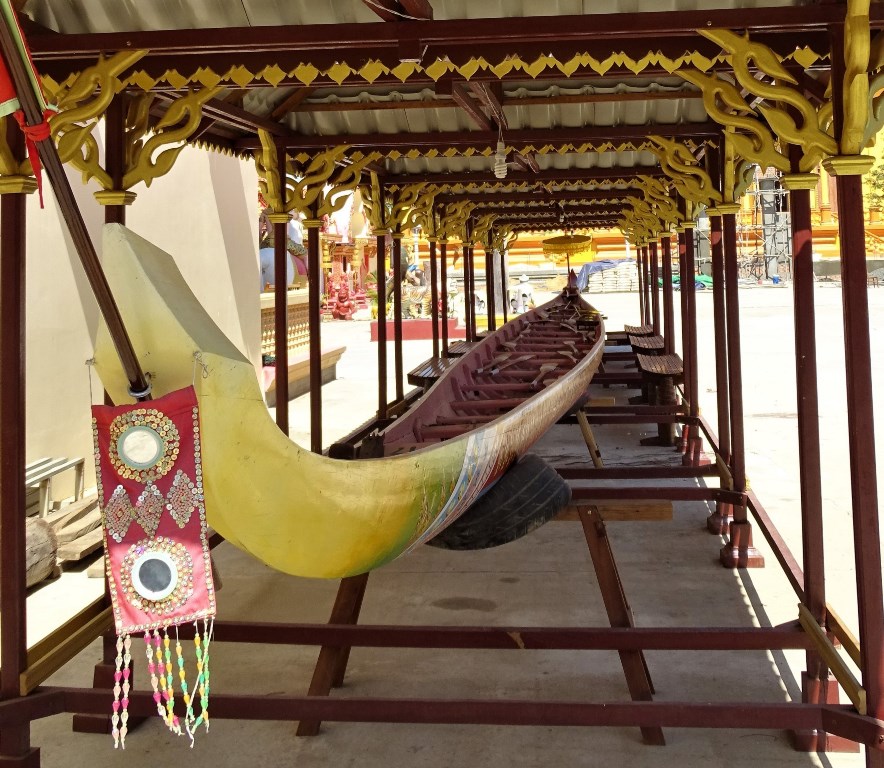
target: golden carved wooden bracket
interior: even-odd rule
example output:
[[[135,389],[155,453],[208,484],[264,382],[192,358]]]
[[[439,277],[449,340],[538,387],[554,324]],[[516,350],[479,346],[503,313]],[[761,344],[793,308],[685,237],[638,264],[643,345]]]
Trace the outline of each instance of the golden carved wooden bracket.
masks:
[[[484,249],[490,251],[492,248],[492,233],[497,214],[493,213],[486,213],[475,218],[471,235],[472,241],[481,244]]]
[[[255,157],[259,177],[259,189],[272,211],[282,213],[301,212],[309,221],[318,220],[341,209],[348,199],[347,193],[351,192],[362,182],[362,172],[380,156],[374,153],[362,157],[352,162],[345,156],[349,146],[338,146],[319,153],[303,168],[296,169],[288,157],[285,162],[285,179],[280,179],[278,151],[273,136],[264,130],[258,130],[262,147]]]
[[[685,199],[708,206],[721,202],[721,194],[715,187],[709,175],[692,154],[684,145],[674,140],[656,136],[649,137],[657,145],[652,150],[659,160],[664,173],[670,178],[676,191]]]
[[[465,230],[467,222],[477,203],[468,200],[464,200],[454,203],[447,204],[440,211],[440,236],[445,238],[456,237],[460,239],[463,243],[468,239]]]

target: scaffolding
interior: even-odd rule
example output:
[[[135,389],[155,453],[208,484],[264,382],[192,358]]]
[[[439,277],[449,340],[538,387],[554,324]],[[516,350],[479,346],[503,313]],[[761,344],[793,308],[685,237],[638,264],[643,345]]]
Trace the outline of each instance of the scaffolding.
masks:
[[[756,169],[755,183],[746,193],[750,205],[742,210],[737,224],[738,254],[741,277],[756,279],[791,277],[791,224],[787,190],[781,186],[779,174],[772,168],[766,172]]]

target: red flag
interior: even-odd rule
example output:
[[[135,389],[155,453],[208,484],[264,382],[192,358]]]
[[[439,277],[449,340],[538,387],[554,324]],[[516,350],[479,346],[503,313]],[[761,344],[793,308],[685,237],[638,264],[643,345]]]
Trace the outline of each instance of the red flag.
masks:
[[[2,0],[2,11],[7,21],[15,43],[28,72],[29,78],[34,88],[37,102],[42,114],[42,121],[35,125],[27,124],[13,79],[4,58],[0,57],[0,117],[10,114],[15,118],[25,135],[27,155],[35,176],[41,208],[43,207],[41,163],[35,142],[50,139],[51,133],[48,120],[56,111],[46,104],[40,84],[40,80],[33,63],[31,55],[16,15],[7,0]]]

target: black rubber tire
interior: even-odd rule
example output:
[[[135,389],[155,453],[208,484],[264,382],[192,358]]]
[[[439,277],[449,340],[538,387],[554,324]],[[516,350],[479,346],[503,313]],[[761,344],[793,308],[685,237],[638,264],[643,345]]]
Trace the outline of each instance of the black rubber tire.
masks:
[[[569,485],[541,458],[534,454],[527,454],[511,467],[488,492],[446,528],[426,543],[433,547],[455,550],[476,550],[499,546],[521,538],[553,518],[570,502],[571,494]]]

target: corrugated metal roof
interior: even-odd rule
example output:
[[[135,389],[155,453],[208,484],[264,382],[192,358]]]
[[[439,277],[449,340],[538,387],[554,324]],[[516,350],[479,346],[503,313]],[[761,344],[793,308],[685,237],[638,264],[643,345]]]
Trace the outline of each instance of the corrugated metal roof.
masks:
[[[522,29],[522,48],[508,51],[508,38],[488,39],[499,44],[481,70],[427,73],[432,60],[423,61],[420,79],[397,74],[395,64],[402,51],[387,39],[383,73],[354,74],[376,53],[354,41],[360,34],[351,32],[351,46],[315,52],[324,62],[321,80],[299,78],[291,67],[311,63],[307,48],[297,46],[280,73],[281,87],[268,87],[258,69],[275,63],[275,49],[250,61],[247,76],[223,80],[232,91],[232,79],[248,88],[241,94],[227,92],[232,101],[259,118],[254,125],[280,120],[293,155],[317,153],[325,136],[329,145],[350,140],[361,152],[376,142],[384,151],[379,167],[403,184],[410,177],[468,174],[477,179],[491,179],[495,114],[482,103],[490,92],[500,99],[505,120],[501,138],[508,147],[509,170],[530,185],[533,167],[559,190],[623,189],[620,179],[657,168],[659,162],[641,134],[654,132],[650,128],[709,123],[709,118],[695,87],[668,73],[701,39],[692,32],[673,41],[650,37],[627,42],[622,28],[610,43],[610,52],[629,51],[628,59],[618,64],[607,63],[606,37],[585,36],[594,65],[570,57],[583,52],[584,37],[556,49],[554,63],[530,66],[543,47],[527,40]],[[38,23],[66,34],[186,29],[383,23],[366,0],[62,0],[27,0],[23,9]],[[723,10],[797,6],[800,0],[478,0],[431,0],[435,21],[683,11]],[[255,134],[241,118],[223,122],[223,131],[203,133],[202,141],[241,148],[255,147]],[[162,82],[162,68],[145,87],[184,87],[191,70]],[[451,57],[483,56],[482,47],[458,38]],[[199,66],[198,54],[175,60],[158,59],[157,67]],[[667,44],[665,63],[655,58],[649,71],[641,68],[644,54]],[[717,47],[704,40],[706,61],[722,63]],[[515,53],[525,57],[516,68],[494,69]],[[330,74],[333,61],[346,62],[349,74]],[[465,81],[479,72],[491,91]],[[217,67],[241,64],[216,52]],[[293,95],[298,103],[280,118],[277,114]],[[420,157],[409,150],[418,136]],[[688,140],[689,148],[702,144],[702,139]],[[786,41],[784,54],[794,49],[794,42]],[[586,170],[586,179],[575,179],[575,172]],[[393,146],[384,136],[401,137]],[[648,126],[648,131],[617,130]],[[437,44],[430,57],[446,49]],[[509,71],[496,82],[494,72]],[[322,40],[335,39],[325,29]],[[464,98],[472,102],[469,109],[462,108]],[[454,185],[455,192],[474,188]],[[507,136],[520,130],[522,139]],[[580,141],[583,127],[589,138]]]
[[[27,0],[23,10],[39,23],[66,34],[93,32],[140,31],[163,29],[179,29],[376,22],[380,19],[360,0],[337,0],[325,2],[313,0],[177,0]],[[685,10],[731,9],[796,5],[792,0],[542,0],[433,0],[434,18],[438,20],[492,18],[514,18],[579,14],[632,13]]]

